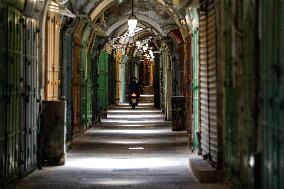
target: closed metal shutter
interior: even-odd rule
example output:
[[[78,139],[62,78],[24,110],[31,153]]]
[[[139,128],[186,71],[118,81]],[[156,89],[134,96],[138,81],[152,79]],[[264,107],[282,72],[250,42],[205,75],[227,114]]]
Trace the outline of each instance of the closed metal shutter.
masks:
[[[24,64],[24,94],[23,111],[24,109],[23,117],[23,121],[24,119],[21,135],[21,158],[21,162],[24,164],[21,164],[21,174],[24,175],[31,171],[35,169],[37,164],[37,119],[38,115],[37,106],[37,80],[38,82],[37,71],[38,62],[37,55],[38,50],[37,47],[38,38],[36,30],[37,26],[36,21],[32,19],[26,18],[23,36],[24,40],[24,58],[23,56]]]
[[[62,76],[62,95],[65,96],[67,109],[66,110],[66,140],[69,141],[72,139],[72,133],[73,135],[72,126],[72,74],[73,54],[73,40],[72,36],[73,36],[74,29],[73,27],[68,29],[64,32],[63,37],[63,55]]]
[[[201,4],[200,15],[200,23],[199,52],[200,56],[199,63],[200,61],[199,68],[200,88],[199,93],[200,103],[199,103],[201,138],[201,143],[202,155],[206,157],[211,161],[212,165],[217,166],[218,160],[217,116],[217,68],[216,64],[217,56],[216,28],[216,17],[214,5],[214,0],[209,1],[205,1]]]
[[[37,104],[36,100],[37,86],[37,44],[36,21],[32,19],[26,18],[16,9],[8,6],[1,6],[0,9],[0,93],[0,186],[13,180],[25,174],[34,169],[36,164],[37,124]]]
[[[279,1],[276,2],[268,0],[261,0],[260,5],[261,18],[260,20],[261,30],[260,53],[260,111],[260,117],[259,122],[261,134],[260,141],[261,139],[261,147],[262,151],[261,158],[261,177],[262,175],[261,185],[263,189],[277,189],[284,188],[284,129],[284,53],[284,26],[283,22],[284,18],[284,1]]]

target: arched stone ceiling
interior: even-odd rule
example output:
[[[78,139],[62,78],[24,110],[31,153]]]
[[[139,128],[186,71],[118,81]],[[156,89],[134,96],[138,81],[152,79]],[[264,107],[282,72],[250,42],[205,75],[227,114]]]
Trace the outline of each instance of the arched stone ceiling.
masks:
[[[70,0],[72,5],[72,9],[78,14],[89,15],[90,19],[96,21],[103,13],[107,24],[107,28],[111,27],[111,23],[113,24],[122,18],[130,14],[131,10],[131,0]],[[146,23],[152,23],[156,22],[155,25],[159,24],[160,28],[168,30],[174,25],[179,23],[180,11],[175,10],[172,6],[171,0],[134,0],[134,12],[137,13],[145,19],[142,20]]]
[[[154,0],[134,0],[134,13],[138,20],[138,22],[142,22],[145,27],[152,27],[156,29],[160,34],[165,35],[171,30],[177,28],[176,21],[175,23],[174,17],[165,6],[158,2]],[[126,0],[118,6],[118,3],[113,3],[104,13],[105,26],[108,34],[115,30],[121,26],[127,23],[128,16],[131,14],[131,0]]]

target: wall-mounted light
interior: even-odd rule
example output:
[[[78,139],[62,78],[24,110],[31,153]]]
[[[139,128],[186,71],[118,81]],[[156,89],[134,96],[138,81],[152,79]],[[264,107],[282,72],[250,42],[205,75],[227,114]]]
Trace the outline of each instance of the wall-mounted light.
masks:
[[[255,160],[254,155],[250,155],[248,161],[248,166],[252,168],[255,166]]]
[[[147,42],[144,46],[143,44],[143,50],[145,53],[148,49],[148,44]]]
[[[133,0],[132,1],[132,12],[128,19],[128,30],[130,35],[133,35],[136,27],[137,25],[137,20],[134,14],[133,9],[134,4],[133,6]]]

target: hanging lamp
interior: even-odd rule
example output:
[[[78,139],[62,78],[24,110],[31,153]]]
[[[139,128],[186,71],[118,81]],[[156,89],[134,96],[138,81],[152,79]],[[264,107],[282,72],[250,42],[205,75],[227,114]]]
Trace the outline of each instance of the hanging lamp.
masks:
[[[133,8],[134,4],[133,6],[133,0],[132,1],[132,12],[128,19],[128,30],[130,35],[134,35],[134,32],[137,25],[137,20],[134,14]]]

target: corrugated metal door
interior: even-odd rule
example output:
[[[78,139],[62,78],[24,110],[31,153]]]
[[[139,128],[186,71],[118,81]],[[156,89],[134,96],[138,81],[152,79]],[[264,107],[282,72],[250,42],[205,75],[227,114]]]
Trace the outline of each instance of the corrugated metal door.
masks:
[[[24,175],[36,168],[37,160],[37,111],[37,79],[38,81],[37,74],[37,33],[36,31],[37,25],[36,21],[32,19],[26,18],[25,22],[24,37],[24,61],[24,94],[24,100],[23,104],[24,108],[23,119],[23,125],[21,135],[21,163],[22,161],[21,168],[21,174]]]
[[[46,23],[46,48],[45,46],[46,54],[46,76],[45,99],[48,100],[58,100],[59,96],[59,83],[60,85],[59,74],[60,69],[59,66],[59,53],[60,31],[60,27],[61,21],[60,21],[58,16],[53,14],[49,12],[47,16]]]
[[[5,7],[0,6],[0,42],[1,40],[0,47],[0,186],[5,182],[6,174],[5,176],[6,162],[6,131],[7,123],[6,125],[7,109],[7,77],[7,57],[8,59],[7,52],[7,39],[8,29],[8,21],[7,8]]]
[[[98,103],[99,109],[103,109],[107,108],[108,104],[108,55],[105,51],[101,51],[99,59],[98,70],[99,77],[98,78]]]
[[[66,129],[67,127],[66,134],[66,140],[69,141],[72,139],[72,89],[72,73],[73,53],[73,42],[72,35],[74,31],[74,28],[71,28],[64,32],[63,39],[63,61],[62,68],[63,72],[62,85],[63,90],[62,91],[62,95],[65,96],[67,109],[66,110]]]
[[[262,166],[261,168],[262,172],[262,185],[263,189],[277,189],[284,188],[284,119],[284,53],[284,26],[283,22],[284,18],[284,1],[279,1],[276,2],[268,0],[260,0],[261,23],[260,60],[260,100],[261,104],[260,121],[262,137],[261,138],[262,158],[261,162]]]
[[[201,139],[201,143],[202,155],[208,158],[211,162],[213,166],[218,166],[218,153],[217,118],[217,74],[216,70],[217,68],[216,63],[217,57],[216,26],[216,16],[214,4],[214,0],[205,1],[201,4],[200,17],[200,42],[199,55],[200,53],[199,66],[199,78],[200,84],[199,99],[200,117]]]

